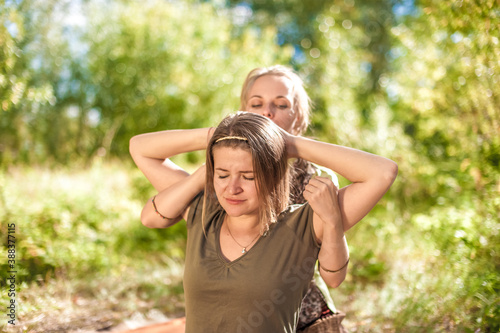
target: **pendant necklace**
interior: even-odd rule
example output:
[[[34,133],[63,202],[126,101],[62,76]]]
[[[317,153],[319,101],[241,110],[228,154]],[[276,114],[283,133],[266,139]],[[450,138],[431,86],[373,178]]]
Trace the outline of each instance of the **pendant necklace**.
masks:
[[[241,247],[242,247],[242,249],[241,253],[243,254],[247,252],[246,248],[253,244],[257,239],[260,235],[260,233],[257,234],[257,235],[248,245],[244,246],[239,243],[234,237],[231,232],[228,224],[226,219],[226,226],[228,230],[230,235],[235,242]]]

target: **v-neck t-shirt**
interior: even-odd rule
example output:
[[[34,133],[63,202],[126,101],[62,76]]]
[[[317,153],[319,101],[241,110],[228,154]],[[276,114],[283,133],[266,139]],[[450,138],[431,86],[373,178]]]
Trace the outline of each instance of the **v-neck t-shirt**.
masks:
[[[223,254],[220,247],[220,231],[225,215],[214,199],[207,198],[204,226],[202,225],[203,203],[203,192],[191,203],[187,221],[188,230],[184,279],[184,290],[186,310],[186,333],[215,332],[222,333],[262,333],[295,332],[302,300],[306,293],[313,274],[320,247],[315,239],[312,220],[313,212],[309,204],[291,206],[280,215],[277,223],[273,224],[266,236],[261,236],[249,250],[233,261],[229,261]]]

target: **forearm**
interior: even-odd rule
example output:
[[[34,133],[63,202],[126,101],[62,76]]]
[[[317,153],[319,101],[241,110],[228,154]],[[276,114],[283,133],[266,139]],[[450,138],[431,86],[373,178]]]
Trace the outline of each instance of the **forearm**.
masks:
[[[135,136],[130,140],[130,149],[132,156],[142,156],[162,160],[182,153],[205,149],[207,145],[208,131],[209,133],[210,128],[198,128],[200,129],[177,130],[170,130],[143,134]]]
[[[155,206],[150,198],[142,210],[141,217],[141,222],[146,226],[150,228],[165,228],[170,226],[187,217],[188,207],[197,194],[203,190],[205,182],[205,166],[202,166],[191,175],[185,178],[163,190],[154,197]]]
[[[351,148],[336,145],[312,140],[305,138],[291,136],[288,141],[289,152],[292,157],[299,157],[309,161],[326,167],[341,175],[353,183],[340,189],[338,193],[339,201],[339,206],[342,216],[342,221],[345,231],[349,230],[357,223],[371,210],[387,191],[395,180],[398,170],[396,163],[386,158]]]
[[[395,171],[397,171],[397,165],[392,161],[386,158],[359,150],[351,148],[295,136],[292,141],[292,145],[290,149],[292,155],[323,166],[332,170],[354,183],[359,182],[365,182],[374,179],[380,179],[380,177],[389,178],[393,180]]]
[[[330,218],[330,221],[323,222],[323,235],[321,247],[318,258],[320,264],[319,269],[320,274],[323,279],[330,287],[335,288],[339,286],[345,279],[347,271],[347,263],[349,259],[349,252],[347,242],[343,231],[342,222],[339,216]]]
[[[202,129],[184,130],[173,130],[142,134],[135,136],[131,139],[129,148],[131,156],[138,167],[155,188],[159,192],[178,182],[189,175],[187,172],[173,163],[168,158],[181,153],[205,149],[209,138],[209,128],[200,128]]]

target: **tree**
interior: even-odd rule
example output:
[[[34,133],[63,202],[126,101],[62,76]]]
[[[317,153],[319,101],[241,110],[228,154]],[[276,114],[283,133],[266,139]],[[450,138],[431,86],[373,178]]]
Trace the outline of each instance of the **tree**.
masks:
[[[35,118],[39,118],[43,108],[54,103],[54,93],[50,82],[44,80],[36,74],[32,66],[41,66],[40,58],[37,58],[37,43],[41,43],[38,33],[47,29],[47,23],[44,18],[50,7],[54,5],[57,1],[48,1],[44,2],[32,0],[27,0],[0,4],[0,55],[0,93],[1,107],[0,132],[2,138],[0,148],[0,163],[5,164],[16,160],[27,161],[40,145],[29,123]]]
[[[65,163],[74,160],[90,161],[95,155],[104,156],[128,155],[128,141],[134,134],[168,128],[213,125],[226,113],[237,110],[240,86],[247,72],[254,67],[290,61],[291,50],[274,44],[275,30],[271,28],[262,29],[242,28],[237,37],[232,35],[235,25],[230,12],[221,10],[209,3],[196,3],[149,1],[145,3],[111,2],[104,5],[96,1],[82,3],[80,8],[75,4],[55,1],[46,6],[40,1],[18,8],[24,18],[35,17],[37,22],[24,22],[34,37],[25,39],[20,57],[33,85],[43,87],[47,92],[44,101],[51,101],[36,107],[17,108],[19,122],[4,121],[4,128],[11,127],[12,138],[18,138],[18,144],[8,144],[14,154],[27,153],[24,162],[49,159]],[[68,12],[70,19],[62,20],[61,16]],[[23,127],[29,135],[20,135]],[[19,68],[15,68],[16,74],[23,71]],[[34,144],[36,155],[32,154]]]

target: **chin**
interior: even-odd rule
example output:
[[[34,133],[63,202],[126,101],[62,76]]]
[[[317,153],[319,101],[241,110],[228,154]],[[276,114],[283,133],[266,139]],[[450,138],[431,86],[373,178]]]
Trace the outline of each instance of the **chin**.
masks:
[[[239,207],[223,206],[221,205],[224,210],[228,216],[233,217],[238,217],[247,215],[258,214],[253,211],[248,211],[247,209],[243,209]]]
[[[240,209],[235,209],[232,207],[224,207],[224,206],[222,207],[228,216],[234,217],[238,217],[246,214],[245,213],[245,212]]]

